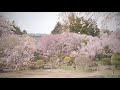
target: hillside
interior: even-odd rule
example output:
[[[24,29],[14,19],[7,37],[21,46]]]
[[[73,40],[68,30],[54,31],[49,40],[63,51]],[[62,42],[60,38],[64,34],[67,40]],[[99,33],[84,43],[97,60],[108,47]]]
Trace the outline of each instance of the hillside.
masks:
[[[46,34],[33,34],[31,33],[29,34],[30,33],[26,34],[30,36],[34,38],[32,39],[35,39],[35,44],[37,45],[41,37],[48,35]]]

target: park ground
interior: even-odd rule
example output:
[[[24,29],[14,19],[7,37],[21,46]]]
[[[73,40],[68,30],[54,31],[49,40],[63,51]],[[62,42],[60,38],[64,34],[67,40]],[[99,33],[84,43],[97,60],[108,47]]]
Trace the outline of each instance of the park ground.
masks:
[[[47,69],[43,70],[37,69],[39,70],[26,70],[22,71],[6,72],[0,73],[0,78],[120,78],[120,70],[115,71],[115,73],[116,74],[112,75],[112,70],[108,70],[96,71],[89,71],[73,70],[57,69]]]

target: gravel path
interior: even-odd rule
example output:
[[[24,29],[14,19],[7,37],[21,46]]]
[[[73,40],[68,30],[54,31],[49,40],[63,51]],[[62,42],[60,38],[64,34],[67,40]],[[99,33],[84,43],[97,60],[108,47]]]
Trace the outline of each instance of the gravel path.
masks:
[[[91,71],[91,72],[76,70],[71,70],[57,69],[49,69],[45,70],[35,70],[21,71],[12,72],[4,73],[0,73],[0,78],[106,78],[105,75],[105,73],[109,74],[113,73],[109,70],[100,72],[101,71]]]

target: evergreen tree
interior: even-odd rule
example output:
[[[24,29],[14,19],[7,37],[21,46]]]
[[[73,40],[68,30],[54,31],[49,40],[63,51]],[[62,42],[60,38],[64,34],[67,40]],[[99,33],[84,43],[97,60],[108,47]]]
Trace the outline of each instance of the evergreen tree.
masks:
[[[62,27],[63,27],[61,23],[59,22],[58,21],[55,27],[51,33],[54,34],[58,34],[62,33]]]
[[[99,35],[100,32],[98,28],[97,29],[97,24],[92,20],[90,19],[86,20],[82,17],[80,17],[80,18],[74,15],[74,13],[71,13],[68,18],[69,20],[69,31],[72,32],[78,33],[79,32],[82,34],[90,35],[95,36]]]
[[[17,33],[15,34],[22,35],[23,34],[20,29],[20,28],[14,25],[12,26],[17,30],[13,32]]]
[[[27,34],[27,31],[25,30],[23,30],[23,34]]]

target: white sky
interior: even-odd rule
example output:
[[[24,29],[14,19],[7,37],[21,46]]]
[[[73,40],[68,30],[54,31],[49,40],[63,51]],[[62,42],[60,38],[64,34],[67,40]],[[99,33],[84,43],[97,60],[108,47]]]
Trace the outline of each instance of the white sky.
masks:
[[[39,33],[50,34],[50,33],[54,28],[57,22],[59,12],[0,12],[0,15],[2,15],[7,18],[11,21],[15,20],[13,21],[15,21],[17,26],[19,26],[21,30],[25,30],[29,33]]]

